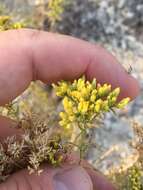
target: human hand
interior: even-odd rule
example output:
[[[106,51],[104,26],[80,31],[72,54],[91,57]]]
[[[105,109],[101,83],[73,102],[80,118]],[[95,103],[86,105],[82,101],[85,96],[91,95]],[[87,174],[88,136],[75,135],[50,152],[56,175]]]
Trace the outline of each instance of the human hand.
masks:
[[[25,29],[20,30],[14,30],[0,33],[0,104],[3,105],[12,100],[26,89],[32,80],[40,80],[48,84],[62,79],[67,80],[71,80],[79,77],[84,74],[89,80],[95,77],[101,83],[110,83],[114,89],[116,87],[121,87],[121,98],[130,96],[132,100],[139,94],[139,87],[137,81],[125,72],[123,68],[119,65],[114,57],[104,49],[98,46],[92,45],[87,42],[65,36],[40,31]],[[24,170],[12,175],[8,180],[0,185],[0,190],[41,190],[39,189],[48,190],[91,190],[95,189],[100,190],[113,190],[115,189],[103,176],[93,169],[85,162],[80,166],[77,164],[64,166],[60,168],[53,169],[49,166],[45,166],[44,171],[40,176],[32,175],[28,174],[27,170]],[[14,123],[7,118],[0,117],[0,140],[7,136],[15,134],[15,130],[9,127]]]

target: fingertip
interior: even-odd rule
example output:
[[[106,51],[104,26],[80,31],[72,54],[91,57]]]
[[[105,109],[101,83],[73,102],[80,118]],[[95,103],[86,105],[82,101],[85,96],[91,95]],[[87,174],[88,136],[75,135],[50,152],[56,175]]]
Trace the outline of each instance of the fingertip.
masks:
[[[67,190],[80,190],[78,189],[87,190],[93,190],[93,185],[91,181],[90,177],[86,171],[85,169],[84,169],[80,166],[75,166],[74,168],[74,166],[69,170],[67,170],[62,173],[58,174],[54,176],[54,184],[55,188],[54,189],[58,190],[62,189]]]
[[[138,96],[140,92],[139,82],[133,77],[129,74],[127,72],[124,68],[112,54],[105,49],[99,46],[94,46],[91,56],[90,62],[88,65],[86,72],[87,79],[91,80],[94,78],[96,78],[98,83],[105,84],[103,83],[111,84],[113,89],[120,87],[121,91],[119,99],[130,97],[131,99],[132,100]]]
[[[126,90],[128,94],[131,99],[132,100],[136,98],[140,93],[140,86],[138,81],[134,78],[130,76],[129,83],[130,81],[129,90],[127,87]]]
[[[125,77],[127,78],[126,82],[125,80],[123,84],[123,89],[121,91],[121,98],[130,97],[131,99],[132,100],[136,98],[140,93],[140,86],[138,81],[133,77],[129,75],[130,76]]]
[[[95,169],[94,168],[93,166],[86,161],[84,160],[82,160],[81,163],[82,167],[86,170],[90,177],[92,181],[93,185],[93,189],[97,190],[101,189],[99,190],[117,190],[117,189],[113,183],[108,180],[104,175]]]
[[[97,171],[93,169],[93,167],[88,165],[87,163],[85,167],[84,165],[84,167],[89,175],[92,181],[93,185],[93,189],[97,190],[101,189],[99,190],[117,190],[117,188],[112,184],[113,183],[109,181],[104,175]]]
[[[23,131],[17,130],[17,128],[16,128],[18,124],[17,123],[17,122],[9,118],[2,116],[0,116],[0,139],[2,140],[8,137],[12,136],[16,136],[18,139],[22,133],[21,132]]]

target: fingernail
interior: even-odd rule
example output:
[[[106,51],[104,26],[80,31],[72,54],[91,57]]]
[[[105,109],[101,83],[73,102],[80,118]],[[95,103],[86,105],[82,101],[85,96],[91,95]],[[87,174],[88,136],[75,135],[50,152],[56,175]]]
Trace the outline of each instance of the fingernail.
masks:
[[[54,186],[54,190],[69,190],[65,185],[63,182],[56,180]]]
[[[68,170],[69,171],[65,171],[62,173],[58,174],[54,176],[54,190],[80,190],[78,189],[87,190],[92,190],[93,188],[92,189],[92,184],[91,180],[89,176],[83,168],[79,166],[73,168]]]

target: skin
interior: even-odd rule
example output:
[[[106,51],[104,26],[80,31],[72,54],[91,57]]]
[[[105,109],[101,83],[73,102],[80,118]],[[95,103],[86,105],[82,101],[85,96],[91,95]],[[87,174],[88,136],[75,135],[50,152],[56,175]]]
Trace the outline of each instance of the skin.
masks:
[[[139,87],[138,82],[125,71],[117,61],[115,57],[114,57],[103,48],[78,39],[66,36],[28,29],[22,29],[20,30],[13,30],[0,33],[0,104],[3,105],[14,99],[15,97],[19,95],[27,88],[31,81],[36,80],[40,80],[47,84],[58,81],[62,79],[67,80],[72,80],[79,77],[84,74],[89,80],[95,77],[101,83],[110,83],[114,89],[116,87],[121,87],[121,93],[120,98],[127,97],[134,99],[139,93]],[[106,178],[96,171],[88,164],[84,160],[80,166],[79,166],[75,158],[72,159],[75,160],[74,164],[66,164],[60,168],[54,169],[49,166],[44,166],[44,171],[39,177],[33,174],[29,176],[27,170],[24,170],[12,175],[6,182],[0,185],[0,190],[61,190],[60,188],[58,189],[56,184],[63,182],[68,186],[69,184],[69,190],[78,190],[79,188],[83,190],[115,190],[115,188],[112,184],[108,182]],[[8,128],[16,123],[4,117],[0,117],[0,139],[16,133],[17,132],[13,129]]]

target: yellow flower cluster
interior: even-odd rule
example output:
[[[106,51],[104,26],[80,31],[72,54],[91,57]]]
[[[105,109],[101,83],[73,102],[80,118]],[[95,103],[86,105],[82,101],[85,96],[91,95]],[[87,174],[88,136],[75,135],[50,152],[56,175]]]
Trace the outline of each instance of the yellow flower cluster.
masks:
[[[18,22],[13,22],[11,17],[9,16],[0,16],[0,31],[4,31],[10,29],[19,29],[24,27],[26,25],[24,23]]]
[[[117,88],[113,90],[111,89],[111,85],[106,84],[102,85],[96,83],[96,79],[92,79],[94,80],[92,82],[86,81],[84,77],[74,81],[73,83],[64,81],[59,82],[58,85],[53,85],[56,91],[56,95],[62,97],[63,101],[64,111],[60,113],[61,120],[60,123],[61,126],[68,128],[74,123],[83,124],[87,124],[92,123],[94,119],[102,113],[109,111],[114,108],[118,108],[119,109],[123,108],[127,105],[130,100],[130,98],[126,98],[122,100],[119,103],[117,100],[120,92],[120,88]]]
[[[61,18],[61,14],[62,14],[64,10],[64,6],[66,2],[65,0],[49,0],[48,5],[48,17],[51,22],[52,25],[54,25],[57,20],[58,22]]]

